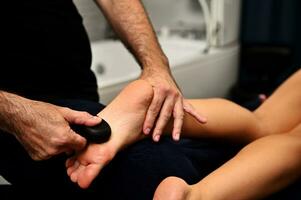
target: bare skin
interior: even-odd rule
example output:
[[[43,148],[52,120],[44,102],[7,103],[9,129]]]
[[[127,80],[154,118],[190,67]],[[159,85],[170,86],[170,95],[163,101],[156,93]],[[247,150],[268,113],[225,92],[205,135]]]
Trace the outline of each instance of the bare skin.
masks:
[[[297,125],[300,115],[293,109],[287,109],[287,100],[291,98],[298,100],[299,96],[291,89],[294,85],[301,78],[300,74],[290,79],[282,86],[257,110],[253,113],[229,101],[222,99],[188,100],[197,110],[201,110],[210,120],[205,125],[200,123],[193,117],[186,113],[183,120],[183,132],[185,137],[223,139],[247,144],[261,137],[273,134],[276,126],[278,132],[285,132]],[[114,135],[124,134],[126,140],[119,136],[105,144],[89,145],[88,149],[77,156],[67,161],[68,173],[72,180],[84,188],[88,187],[101,170],[103,166],[109,162],[121,148],[139,140],[142,138],[139,130],[142,130],[142,122],[136,119],[144,119],[147,107],[150,103],[153,94],[153,90],[147,82],[140,80],[132,83],[122,91],[119,96],[98,115],[108,121],[111,126],[115,126],[124,121],[132,121],[126,125],[136,127],[135,131],[128,132],[116,128]],[[97,163],[97,167],[93,170],[89,170],[92,175],[87,176],[83,169],[87,169],[90,163]],[[171,135],[173,127],[173,121],[170,121],[164,132]],[[289,111],[293,119],[289,119],[285,116],[281,117],[276,116],[276,113],[288,113]],[[141,116],[135,115],[135,120],[131,117],[131,113],[136,113],[139,112]],[[120,117],[114,120],[115,113]],[[265,109],[269,110],[270,115],[266,114]],[[275,127],[270,124],[272,122],[277,123]],[[282,94],[286,97],[279,99]],[[274,116],[274,120],[268,119]],[[282,92],[288,90],[289,92]],[[269,127],[273,128],[271,131]]]
[[[77,134],[70,128],[69,124],[80,124],[90,126],[98,124],[101,120],[99,117],[94,117],[86,112],[75,111],[68,108],[56,106],[48,103],[30,100],[14,94],[0,91],[0,129],[6,132],[14,135],[27,151],[33,160],[44,160],[64,152],[69,153],[76,150],[78,151],[84,148],[86,144],[86,139]]]
[[[266,137],[257,140],[251,143],[244,148],[232,159],[215,171],[196,184],[190,186],[182,180],[176,177],[169,177],[162,181],[155,193],[154,200],[192,200],[196,199],[217,200],[222,200],[233,199],[233,195],[238,200],[261,199],[287,186],[292,183],[301,176],[301,162],[300,158],[301,150],[301,95],[299,91],[294,88],[301,83],[301,70],[299,70],[278,88],[271,97],[266,100],[264,104],[257,109],[254,113],[260,120],[263,128],[262,130],[267,132]],[[174,191],[173,188],[179,188]]]
[[[153,97],[153,91],[150,85],[146,81],[138,80],[128,85],[107,107],[98,114],[99,117],[107,121],[111,125],[112,133],[110,140],[103,144],[90,144],[85,151],[77,156],[66,161],[67,172],[73,182],[77,182],[80,187],[87,188],[105,165],[114,157],[119,150],[136,141],[145,137],[142,133],[142,125],[144,121],[148,107]]]
[[[197,100],[189,100],[192,105],[197,109],[201,106],[205,105],[204,109],[202,108],[203,113],[207,115],[210,120],[205,126],[201,124],[188,114],[185,114],[184,118],[183,131],[187,137],[210,138],[221,138],[236,142],[249,143],[259,138],[277,133],[287,133],[296,127],[300,121],[299,106],[298,102],[301,98],[294,88],[295,84],[301,83],[301,70],[287,81],[257,110],[253,113],[229,101],[219,99]],[[110,161],[120,149],[142,138],[139,133],[142,129],[142,121],[137,119],[144,119],[147,107],[150,103],[153,94],[152,89],[145,81],[135,81],[125,88],[115,100],[98,115],[108,121],[113,128],[117,124],[113,134],[119,137],[114,137],[108,142],[104,144],[90,145],[87,150],[68,160],[66,164],[68,169],[68,173],[72,180],[77,183],[83,188],[88,187],[93,180],[98,174],[104,165]],[[171,120],[164,132],[171,135],[173,123]],[[121,122],[124,125],[122,130],[117,128]],[[275,115],[278,113],[286,113],[286,115]],[[294,110],[289,106],[295,105]],[[118,117],[123,116],[117,120],[115,112]],[[131,113],[136,113],[133,118]],[[124,137],[120,137],[121,132]],[[125,124],[124,121],[128,122],[132,122]],[[133,130],[128,132],[124,130]]]
[[[132,53],[143,70],[140,79],[145,80],[153,87],[154,93],[153,98],[147,112],[143,127],[143,132],[147,135],[151,134],[154,141],[159,141],[161,135],[162,135],[164,128],[171,118],[173,119],[173,127],[172,136],[175,140],[179,140],[180,134],[182,129],[184,112],[185,111],[189,113],[202,123],[206,123],[206,119],[190,105],[188,101],[185,100],[171,73],[168,59],[162,50],[148,16],[140,0],[95,0],[105,15],[112,27],[128,49]]]
[[[165,179],[164,179],[157,188],[153,199],[156,200],[181,200],[190,199],[190,196],[192,192],[192,190],[191,188],[184,180],[177,177],[169,177]]]
[[[87,188],[108,162],[110,162],[119,150],[145,137],[142,133],[142,125],[146,115],[147,109],[150,104],[153,97],[153,88],[145,81],[139,80],[133,82],[123,89],[121,93],[103,110],[97,115],[104,119],[109,123],[112,128],[112,136],[108,142],[103,144],[90,144],[86,150],[71,158],[66,162],[67,172],[73,182],[77,182],[81,188]],[[205,105],[204,113],[210,117],[210,121],[205,126],[197,121],[195,118],[186,113],[183,120],[184,121],[183,130],[187,137],[212,138],[219,138],[223,137],[229,140],[236,140],[245,143],[261,136],[260,127],[256,125],[258,121],[256,117],[250,112],[228,101],[220,99],[212,99],[210,100],[188,100],[192,105],[198,109],[201,105]],[[172,134],[173,121],[170,121],[165,131],[166,134]],[[226,128],[219,122],[225,118],[227,126]],[[223,108],[223,112],[213,112],[219,108]],[[243,136],[240,136],[243,129],[247,133]],[[239,121],[240,126],[233,126]],[[232,115],[237,112],[240,116]],[[231,112],[231,116],[227,115]]]
[[[259,139],[243,148],[235,157],[213,172],[196,184],[189,185],[179,178],[175,177],[169,177],[162,181],[155,192],[154,200],[230,200],[234,197],[238,200],[247,200],[262,199],[273,193],[282,189],[298,179],[301,175],[301,162],[300,158],[301,150],[301,125],[298,130],[294,130],[289,133],[269,136]]]

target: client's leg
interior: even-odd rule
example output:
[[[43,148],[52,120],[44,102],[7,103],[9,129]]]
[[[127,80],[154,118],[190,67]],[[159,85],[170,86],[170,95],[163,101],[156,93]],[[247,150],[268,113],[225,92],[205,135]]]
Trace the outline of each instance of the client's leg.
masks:
[[[294,125],[301,115],[296,112],[300,110],[296,102],[301,98],[293,92],[292,83],[301,82],[301,73],[299,72],[287,81],[271,98],[264,103],[265,107],[260,108],[254,114],[247,110],[229,101],[219,99],[203,100],[191,100],[191,102],[196,109],[201,111],[208,117],[208,123],[204,125],[199,123],[190,116],[186,114],[184,118],[183,131],[183,136],[189,137],[210,138],[221,138],[245,142],[249,142],[262,136],[271,134],[270,128],[274,123],[277,128],[272,130],[287,130],[292,129]],[[83,187],[87,187],[97,175],[103,166],[111,160],[120,149],[138,140],[143,137],[140,133],[146,112],[153,95],[152,87],[145,82],[140,80],[130,84],[98,115],[102,118],[109,122],[112,127],[112,137],[109,142],[101,145],[89,145],[88,149],[78,156],[71,159],[67,162],[68,173],[72,180],[79,183]],[[286,103],[288,98],[292,98],[294,103],[292,110]],[[170,133],[172,123],[170,123],[166,129],[166,134]],[[281,109],[276,109],[276,104],[278,100]],[[289,118],[283,114],[288,109]],[[267,112],[271,112],[275,115],[268,115]],[[276,115],[278,110],[282,115]],[[264,123],[268,119],[269,123]],[[279,94],[286,95],[283,97]],[[269,126],[264,125],[269,124]]]
[[[301,70],[296,72],[277,88],[273,94],[256,110],[255,110],[254,114],[258,117],[261,122],[262,120],[262,125],[266,131],[264,132],[269,132],[270,134],[279,133],[283,133],[288,132],[298,125],[301,121],[301,94],[300,90],[301,80]]]
[[[68,174],[73,182],[77,182],[81,187],[85,188],[89,186],[93,179],[97,176],[100,171],[115,155],[120,149],[144,137],[141,133],[143,123],[147,109],[153,97],[153,91],[150,85],[146,81],[135,81],[127,86],[106,108],[101,111],[98,115],[109,123],[112,129],[112,135],[109,141],[103,144],[90,144],[85,151],[68,160],[66,164]],[[186,136],[202,137],[215,138],[222,137],[230,139],[235,139],[246,142],[257,138],[259,134],[258,121],[252,113],[235,104],[225,100],[212,99],[210,100],[191,100],[196,109],[200,109],[201,105],[205,107],[201,111],[205,113],[210,121],[204,126],[186,114],[184,121],[184,129]],[[245,133],[243,136],[241,133]]]
[[[208,121],[206,124],[200,124],[188,114],[185,113],[182,134],[183,137],[200,137],[224,139],[235,140],[243,142],[250,142],[263,136],[279,133],[289,132],[291,130],[301,122],[301,93],[297,88],[301,83],[301,70],[299,70],[288,79],[253,113],[241,107],[230,101],[219,99],[190,100],[190,102],[197,110],[201,111],[203,115],[207,117]],[[173,123],[169,123],[165,132],[171,132]]]
[[[223,139],[237,142],[248,143],[264,135],[264,133],[261,128],[261,122],[258,117],[250,111],[230,101],[223,99],[202,99],[198,100],[189,100],[190,104],[194,106],[195,109],[201,111],[204,116],[208,119],[207,123],[203,124],[197,122],[193,117],[186,113],[185,112],[182,133],[182,137],[205,138],[219,139]],[[172,124],[174,123],[169,123],[166,128],[165,132],[168,134],[172,131]]]
[[[258,140],[248,145],[232,159],[195,185],[189,186],[182,180],[174,177],[167,178],[160,184],[156,191],[155,196],[156,200],[163,200],[171,199],[175,200],[182,199],[226,200],[235,198],[236,200],[261,199],[287,186],[301,176],[301,124],[289,133],[278,135],[268,136]],[[177,190],[172,189],[177,187]]]

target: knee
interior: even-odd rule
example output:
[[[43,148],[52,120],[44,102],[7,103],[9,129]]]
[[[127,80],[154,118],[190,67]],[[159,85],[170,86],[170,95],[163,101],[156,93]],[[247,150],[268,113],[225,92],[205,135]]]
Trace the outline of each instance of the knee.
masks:
[[[280,130],[277,126],[274,126],[272,120],[267,117],[265,113],[260,111],[261,110],[257,110],[253,112],[253,113],[257,121],[258,134],[258,138],[255,139],[258,139],[262,137],[274,135],[279,134],[285,133],[284,132]]]

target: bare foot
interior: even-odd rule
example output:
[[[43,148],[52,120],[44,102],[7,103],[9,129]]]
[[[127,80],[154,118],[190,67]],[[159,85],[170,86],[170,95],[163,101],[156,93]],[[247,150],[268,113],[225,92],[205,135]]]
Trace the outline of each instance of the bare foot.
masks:
[[[157,188],[154,195],[154,200],[186,200],[190,199],[190,195],[191,191],[190,186],[182,179],[175,177],[168,177],[161,182]]]
[[[77,183],[82,188],[87,188],[99,173],[104,166],[110,162],[119,150],[143,138],[142,129],[143,122],[144,122],[147,110],[153,97],[153,91],[151,85],[142,80],[138,80],[131,83],[125,88],[122,91],[107,107],[98,114],[99,117],[105,120],[110,124],[112,132],[110,140],[108,142],[101,144],[89,144],[87,148],[82,152],[66,161],[67,172],[72,181]]]

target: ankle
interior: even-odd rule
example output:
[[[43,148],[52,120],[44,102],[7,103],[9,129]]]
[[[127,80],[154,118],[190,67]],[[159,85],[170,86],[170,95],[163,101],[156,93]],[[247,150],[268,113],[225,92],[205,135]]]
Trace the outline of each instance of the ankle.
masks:
[[[168,177],[161,182],[157,188],[154,198],[156,200],[166,199],[171,200],[189,200],[190,192],[190,187],[184,180],[177,177]]]

